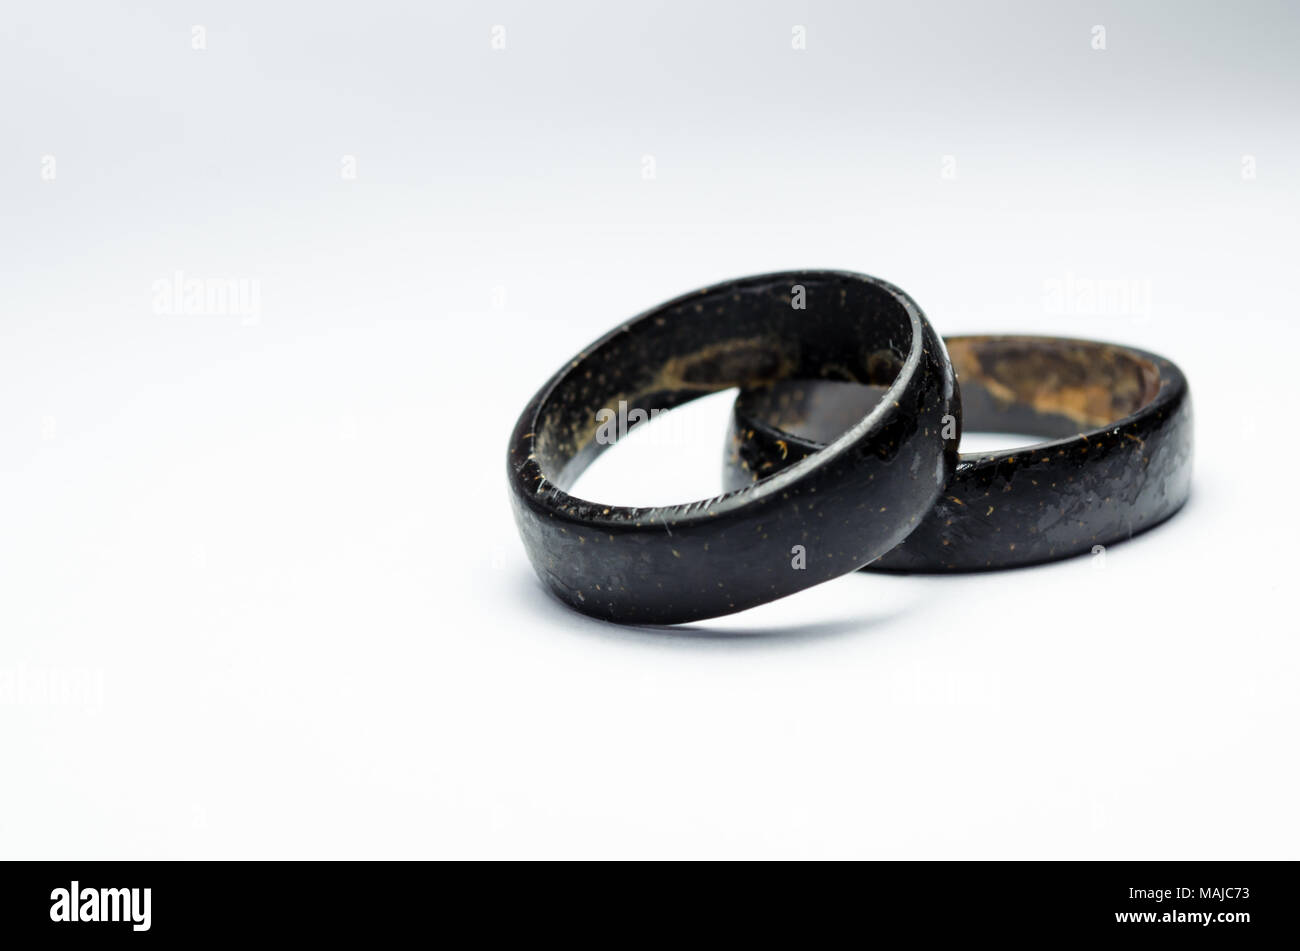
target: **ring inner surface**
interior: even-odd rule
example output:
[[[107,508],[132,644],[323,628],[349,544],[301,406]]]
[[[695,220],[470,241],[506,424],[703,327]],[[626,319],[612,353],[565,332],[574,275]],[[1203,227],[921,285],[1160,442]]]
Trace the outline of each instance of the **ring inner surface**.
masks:
[[[1041,337],[949,337],[945,342],[960,385],[964,432],[1020,433],[1045,439],[1064,438],[1111,425],[1134,413],[1152,401],[1160,390],[1160,372],[1154,363],[1129,350],[1109,344]],[[811,442],[826,443],[835,439],[881,400],[884,388],[814,380],[792,380],[742,393],[740,409],[749,418]]]
[[[881,286],[848,275],[788,274],[740,281],[676,300],[636,319],[583,352],[555,381],[539,408],[534,428],[534,457],[547,479],[566,492],[585,468],[617,438],[656,414],[708,394],[732,387],[760,387],[791,378],[830,378],[887,388],[898,375],[912,347],[912,316],[899,298]],[[794,307],[793,286],[802,285],[807,307]],[[840,434],[862,419],[864,413],[846,422]]]

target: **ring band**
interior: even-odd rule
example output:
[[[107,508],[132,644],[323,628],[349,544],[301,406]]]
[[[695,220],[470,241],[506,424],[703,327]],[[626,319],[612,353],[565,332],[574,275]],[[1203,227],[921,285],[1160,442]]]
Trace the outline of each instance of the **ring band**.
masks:
[[[585,614],[625,623],[668,624],[719,616],[771,601],[859,568],[895,546],[927,513],[955,470],[959,409],[954,375],[942,342],[911,297],[884,281],[848,271],[793,271],[743,278],[689,293],[643,313],[590,345],[542,387],[518,419],[508,450],[508,473],[516,522],[534,570],[558,598]],[[609,507],[573,497],[566,490],[612,439],[601,439],[601,420],[618,411],[634,422],[700,396],[736,386],[759,386],[787,379],[845,378],[885,387],[886,399],[854,420],[829,446],[767,478],[711,499],[669,507]]]
[[[959,336],[945,339],[960,385],[964,430],[1025,433],[1051,441],[994,453],[963,453],[952,481],[917,530],[868,568],[875,570],[921,572],[959,572],[1029,565],[1098,550],[1158,524],[1177,512],[1189,496],[1192,464],[1192,406],[1186,378],[1174,363],[1146,351],[1099,342],[1036,336]],[[795,381],[742,392],[735,402],[724,485],[736,489],[815,452],[879,399],[878,389],[830,382]]]

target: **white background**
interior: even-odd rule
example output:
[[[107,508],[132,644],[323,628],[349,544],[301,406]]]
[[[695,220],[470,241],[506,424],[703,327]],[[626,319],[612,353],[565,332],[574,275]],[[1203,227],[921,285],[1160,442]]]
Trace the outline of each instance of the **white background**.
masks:
[[[1297,852],[1295,525],[1296,250],[1300,17],[1286,3],[593,3],[285,4],[13,4],[0,31],[0,855],[7,857],[805,857],[1296,858]],[[796,267],[837,267],[874,273],[908,289],[943,333],[1020,331],[1104,338],[1160,351],[1184,367],[1196,398],[1196,470],[1192,502],[1169,524],[1105,554],[1027,570],[942,578],[854,575],[734,617],[673,629],[627,629],[576,616],[546,595],[527,564],[507,507],[505,448],[516,415],[555,368],[616,323],[683,290],[739,275]],[[718,491],[725,394],[670,415],[668,439],[634,438],[605,455],[577,488],[602,502],[681,502]],[[258,306],[184,314],[157,296],[179,271],[183,280],[243,281]],[[1123,281],[1149,296],[1125,309],[1053,303],[1051,289],[1066,281]]]

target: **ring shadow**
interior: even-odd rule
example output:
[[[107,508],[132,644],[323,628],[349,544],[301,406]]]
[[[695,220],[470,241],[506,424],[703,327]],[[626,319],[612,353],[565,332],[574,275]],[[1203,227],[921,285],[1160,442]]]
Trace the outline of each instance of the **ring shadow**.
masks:
[[[685,643],[790,643],[817,640],[880,629],[907,613],[911,609],[873,615],[866,614],[838,619],[830,619],[802,624],[784,624],[739,628],[716,628],[694,624],[664,625],[626,624],[603,620],[579,612],[563,602],[538,578],[531,572],[516,572],[517,582],[524,594],[553,616],[578,621],[586,632],[606,637],[627,640],[631,634],[634,639],[661,643],[675,641]]]
[[[669,625],[624,624],[598,619],[574,610],[562,601],[531,571],[515,573],[516,582],[526,596],[554,616],[578,621],[587,633],[626,640],[632,635],[634,639],[651,642],[766,644],[806,642],[882,629],[901,617],[912,613],[927,600],[919,596],[904,609],[873,615],[865,615],[800,624],[785,624],[743,628],[715,628],[693,624]],[[855,572],[853,577],[954,579],[989,574],[1013,575],[1018,572],[1082,559],[1088,552],[1075,556],[1036,564],[948,574],[936,574],[920,572]],[[1166,521],[1188,513],[1196,507],[1197,495],[1193,491],[1182,507],[1168,518],[1112,545],[1132,544]]]

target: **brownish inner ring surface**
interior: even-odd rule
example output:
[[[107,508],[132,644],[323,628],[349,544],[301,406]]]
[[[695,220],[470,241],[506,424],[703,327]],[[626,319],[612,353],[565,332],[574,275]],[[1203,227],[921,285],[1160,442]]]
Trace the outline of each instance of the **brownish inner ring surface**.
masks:
[[[1160,372],[1154,363],[1129,350],[1109,344],[1050,338],[1016,336],[994,337],[950,337],[945,342],[961,388],[964,431],[1022,433],[1037,437],[1058,438],[1108,426],[1153,401],[1160,388]],[[748,392],[741,397],[741,412],[791,434],[820,443],[830,442],[869,411],[882,394],[883,388],[850,383],[800,380]]]
[[[1130,415],[1151,401],[1159,390],[1159,369],[1150,361],[1114,345],[1037,338],[991,337],[954,337],[946,344],[964,394],[967,387],[981,387],[999,404],[1018,404],[1039,414],[1066,417],[1085,429],[1105,426]]]

